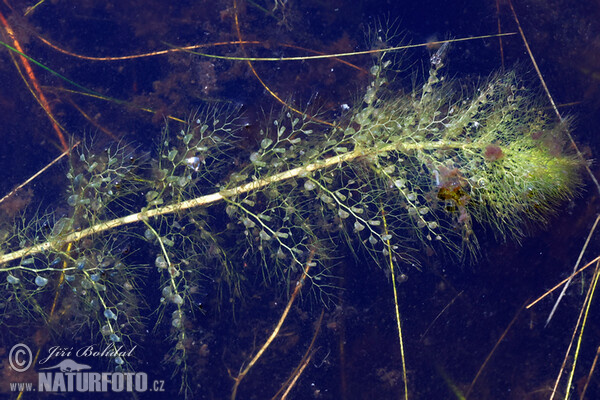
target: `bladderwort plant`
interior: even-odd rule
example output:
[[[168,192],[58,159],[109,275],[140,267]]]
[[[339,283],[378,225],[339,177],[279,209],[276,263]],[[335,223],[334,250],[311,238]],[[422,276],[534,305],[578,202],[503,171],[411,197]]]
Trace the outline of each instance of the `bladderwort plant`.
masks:
[[[445,46],[432,57],[428,80],[410,93],[392,90],[387,77],[390,64],[385,53],[371,70],[372,80],[358,106],[328,131],[307,116],[284,111],[261,131],[261,143],[239,163],[232,163],[239,151],[232,139],[241,128],[236,110],[208,106],[192,117],[182,131],[166,127],[156,150],[142,156],[121,142],[99,152],[91,143],[72,156],[67,177],[70,181],[64,214],[22,221],[1,231],[0,260],[1,300],[5,325],[12,329],[24,318],[48,324],[52,330],[87,331],[116,350],[121,343],[134,344],[153,314],[157,325],[170,327],[172,347],[166,357],[182,377],[181,391],[187,391],[188,343],[195,333],[192,322],[199,311],[197,299],[207,285],[221,283],[222,302],[244,295],[248,274],[260,274],[260,282],[286,290],[303,273],[316,295],[328,302],[328,288],[336,284],[331,278],[332,253],[342,238],[357,252],[368,254],[378,263],[404,268],[403,262],[411,263],[422,245],[468,259],[478,253],[477,230],[487,227],[499,238],[521,238],[532,223],[542,223],[577,191],[581,161],[567,149],[563,138],[568,127],[554,122],[543,110],[542,100],[522,83],[515,72],[496,74],[470,90],[446,79],[441,73]],[[140,290],[149,265],[159,276],[160,309],[148,308],[152,295]],[[53,314],[40,305],[52,299],[55,287],[60,287],[60,312]],[[119,355],[112,358],[116,369],[136,369],[135,362]],[[152,251],[131,251],[123,242],[139,243]],[[243,267],[261,265],[260,269]]]

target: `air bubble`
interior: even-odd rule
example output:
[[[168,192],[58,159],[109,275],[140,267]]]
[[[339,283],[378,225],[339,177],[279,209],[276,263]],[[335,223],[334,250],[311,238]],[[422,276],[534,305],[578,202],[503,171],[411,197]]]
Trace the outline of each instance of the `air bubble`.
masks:
[[[351,215],[348,212],[342,209],[339,209],[338,211],[338,215],[341,219],[345,219],[349,217]]]
[[[376,92],[375,88],[371,87],[369,87],[366,91],[365,95],[364,96],[364,102],[369,105],[373,102],[376,96]]]
[[[327,204],[329,204],[333,203],[333,199],[331,197],[324,194],[321,194],[319,197],[321,201],[322,201]]]
[[[73,185],[75,188],[79,188],[83,183],[84,179],[83,174],[79,173],[73,180]]]
[[[404,179],[398,179],[394,181],[394,185],[398,188],[400,189],[404,188],[406,184],[406,180]]]
[[[365,229],[365,225],[364,225],[357,221],[355,221],[354,224],[354,230],[357,232],[359,232]]]
[[[152,230],[150,229],[146,229],[144,233],[144,238],[149,241],[153,241],[155,238],[155,236]]]
[[[195,156],[194,157],[190,157],[185,159],[185,163],[188,167],[197,172],[199,170],[201,162],[201,160],[199,157]]]
[[[247,174],[239,173],[232,173],[230,176],[231,183],[232,182],[241,182],[247,179],[248,177],[248,175]]]
[[[79,199],[79,196],[77,195],[72,195],[68,197],[67,202],[69,206],[74,207],[76,206]]]
[[[259,236],[261,240],[263,240],[267,241],[271,239],[271,237],[268,233],[263,230],[262,229],[259,233]]]
[[[121,340],[121,338],[117,335],[115,333],[111,333],[109,337],[109,339],[113,342],[120,342]]]
[[[337,196],[339,200],[344,201],[348,198],[343,194],[341,192],[337,191],[336,193],[335,191],[336,198]]]
[[[266,138],[262,140],[260,146],[261,144],[261,148],[266,149],[273,143],[273,140],[269,138]]]
[[[230,204],[227,206],[225,210],[227,215],[231,217],[235,215],[237,209],[238,208]]]
[[[101,332],[102,334],[107,336],[111,334],[112,333],[112,329],[111,329],[110,325],[106,324],[101,327]]]
[[[276,255],[277,258],[280,259],[285,259],[286,257],[286,252],[285,254],[281,248],[278,248]]]
[[[312,181],[310,180],[306,180],[304,184],[304,188],[308,191],[311,191],[315,189],[316,188],[316,184]]]
[[[167,263],[165,259],[162,255],[159,255],[155,260],[155,266],[160,269],[166,269],[167,267]]]
[[[40,276],[37,276],[35,279],[35,284],[39,287],[43,287],[48,283],[48,279]]]
[[[183,298],[178,294],[176,294],[172,296],[170,300],[175,304],[178,305],[182,305],[184,301],[183,302]]]

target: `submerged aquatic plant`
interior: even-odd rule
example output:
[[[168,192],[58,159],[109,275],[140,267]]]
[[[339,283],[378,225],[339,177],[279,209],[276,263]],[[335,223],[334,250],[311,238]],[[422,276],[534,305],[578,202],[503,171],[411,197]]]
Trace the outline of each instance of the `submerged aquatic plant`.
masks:
[[[206,108],[190,119],[185,129],[175,132],[168,126],[152,157],[139,157],[126,145],[119,143],[99,152],[91,145],[70,159],[67,213],[24,222],[3,230],[0,256],[1,294],[7,326],[22,318],[47,322],[57,331],[79,330],[84,326],[116,350],[121,342],[135,343],[144,328],[153,295],[140,289],[145,276],[160,275],[157,324],[170,327],[172,346],[166,357],[181,371],[183,391],[187,388],[189,345],[195,333],[193,321],[200,312],[199,302],[207,286],[220,284],[223,300],[242,296],[252,273],[266,284],[289,289],[289,284],[302,276],[324,302],[334,282],[330,278],[331,253],[342,237],[358,252],[364,251],[383,264],[390,258],[397,267],[416,258],[416,250],[422,245],[468,257],[478,253],[476,231],[487,225],[500,238],[520,238],[530,222],[541,223],[577,190],[580,161],[566,150],[561,139],[568,127],[554,122],[541,109],[539,100],[512,72],[495,75],[470,92],[441,77],[442,59],[433,59],[429,76],[424,85],[408,94],[390,90],[385,74],[389,64],[384,57],[371,70],[372,80],[360,104],[345,119],[326,131],[306,114],[299,116],[285,111],[261,131],[260,146],[247,154],[239,169],[231,170],[236,153],[237,109]],[[59,327],[41,304],[58,284],[61,300],[53,299],[65,322]],[[136,369],[135,361],[115,354],[114,365],[120,369]],[[139,247],[141,251],[133,255],[130,249]]]

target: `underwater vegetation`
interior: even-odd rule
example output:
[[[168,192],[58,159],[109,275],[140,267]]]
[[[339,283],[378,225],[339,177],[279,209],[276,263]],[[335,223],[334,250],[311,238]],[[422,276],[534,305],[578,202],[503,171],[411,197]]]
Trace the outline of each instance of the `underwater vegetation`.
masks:
[[[476,84],[447,80],[443,74],[444,46],[431,57],[430,70],[425,82],[406,92],[390,76],[392,57],[384,52],[370,70],[371,81],[360,101],[331,127],[325,127],[307,113],[300,114],[284,109],[261,129],[259,146],[246,152],[236,144],[244,127],[237,107],[204,106],[191,116],[183,129],[167,125],[154,149],[143,149],[122,141],[100,148],[89,138],[71,154],[67,175],[69,187],[60,211],[22,218],[0,230],[0,302],[4,316],[2,323],[15,338],[23,321],[45,326],[55,336],[87,335],[116,350],[124,343],[128,349],[145,340],[147,330],[169,337],[164,359],[178,378],[181,392],[192,394],[190,352],[192,342],[197,339],[208,292],[214,297],[211,304],[227,314],[248,296],[248,287],[254,284],[277,288],[288,295],[299,285],[322,303],[334,305],[336,250],[347,245],[355,255],[367,255],[383,269],[395,268],[397,274],[417,263],[424,248],[441,257],[454,257],[466,261],[475,259],[480,252],[477,235],[486,229],[499,239],[520,240],[532,225],[542,224],[578,191],[581,160],[567,148],[567,123],[557,123],[545,111],[537,92],[526,87],[516,72],[499,73]],[[111,369],[138,371],[135,358],[118,355],[110,360]],[[52,304],[52,312],[41,304]]]

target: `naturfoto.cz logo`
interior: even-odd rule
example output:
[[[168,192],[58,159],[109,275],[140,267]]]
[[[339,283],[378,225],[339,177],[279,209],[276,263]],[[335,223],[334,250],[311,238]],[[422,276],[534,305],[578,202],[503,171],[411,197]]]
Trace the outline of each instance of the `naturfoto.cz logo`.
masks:
[[[90,372],[91,366],[66,358],[56,364],[39,368],[37,387],[34,382],[18,382],[10,385],[12,391],[62,392],[127,392],[164,391],[164,380],[154,380],[150,388],[147,374],[142,372]],[[33,355],[30,348],[24,344],[20,343],[12,347],[9,354],[9,365],[15,372],[26,372],[31,366],[33,362]],[[93,346],[87,346],[77,350],[74,354],[79,356],[118,357],[131,354],[132,350],[125,352],[120,348],[116,350],[106,351],[95,351]],[[73,349],[63,348],[56,346],[49,349],[49,355],[41,359],[38,364],[43,365],[53,358],[68,356],[72,354]]]

